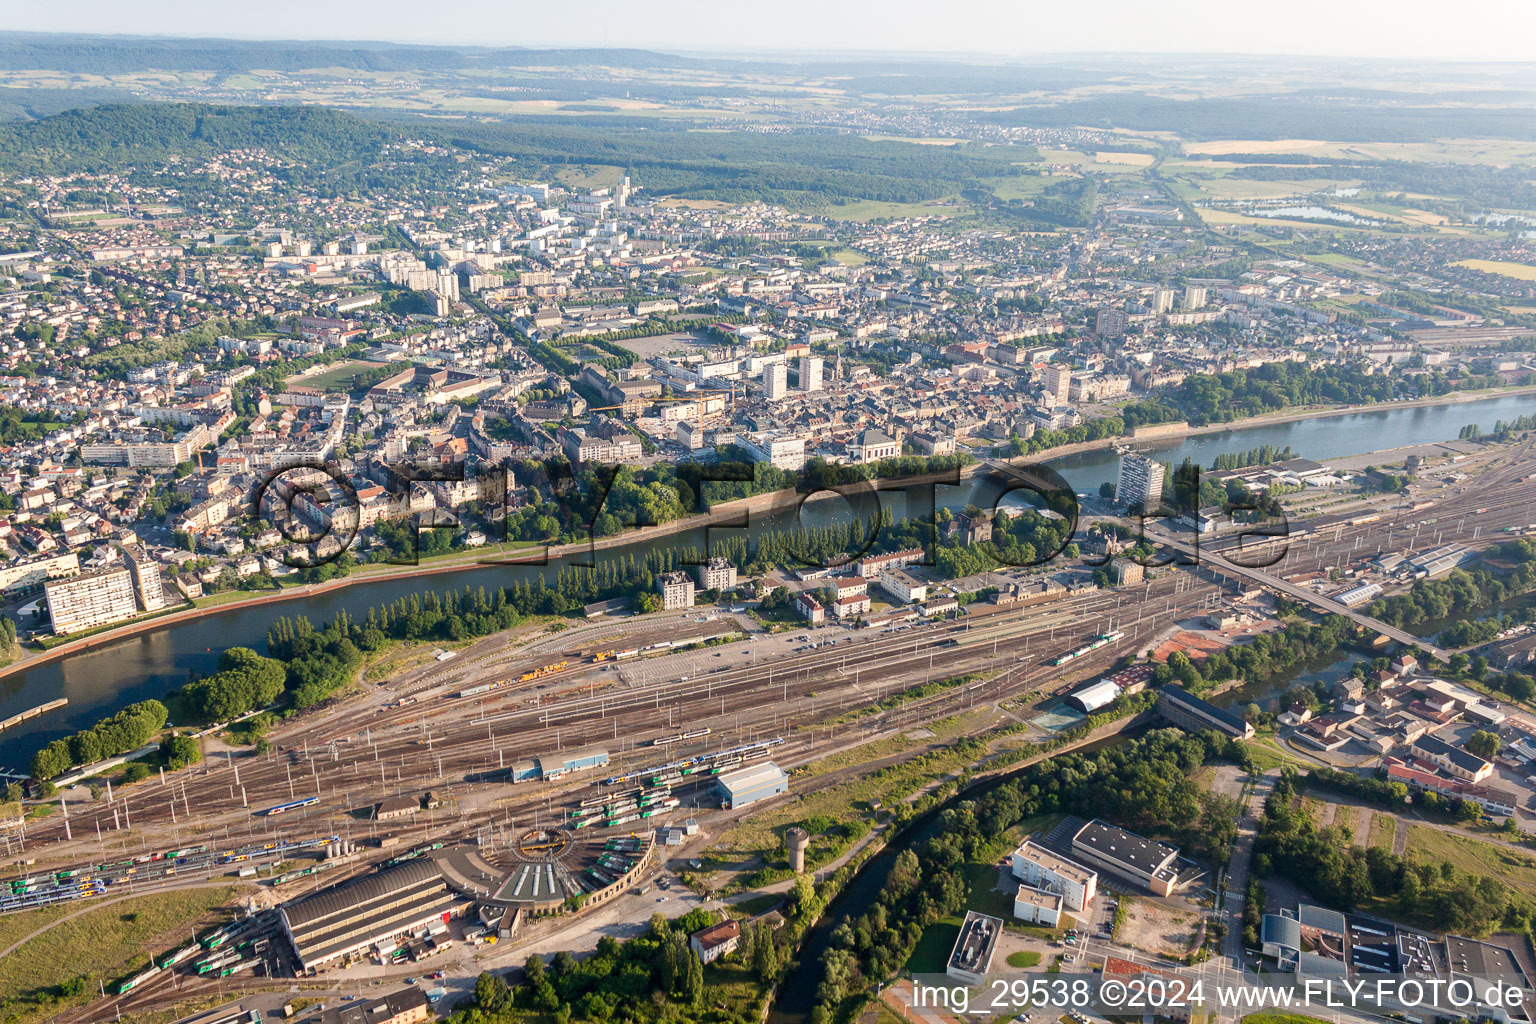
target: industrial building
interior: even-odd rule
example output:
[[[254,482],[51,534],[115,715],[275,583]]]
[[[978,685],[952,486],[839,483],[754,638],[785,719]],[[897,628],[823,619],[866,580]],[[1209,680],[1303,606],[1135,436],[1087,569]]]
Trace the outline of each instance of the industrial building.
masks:
[[[415,860],[368,875],[300,899],[280,909],[281,924],[302,970],[313,972],[365,955],[375,948],[383,957],[393,952],[401,939],[443,930],[459,904],[432,860]]]
[[[1096,871],[1060,856],[1029,840],[1025,840],[1013,853],[1011,868],[1013,876],[1028,886],[1062,895],[1067,910],[1082,913],[1095,896],[1098,876]]]
[[[1113,682],[1107,679],[1101,679],[1082,687],[1067,696],[1066,702],[1078,710],[1088,714],[1108,705],[1120,695],[1120,688]]]
[[[605,747],[591,746],[567,752],[539,756],[536,760],[538,771],[537,777],[546,780],[552,780],[567,774],[607,765],[609,761],[609,754]]]
[[[717,791],[724,808],[738,808],[788,792],[788,777],[774,762],[764,762],[720,775],[717,779]]]
[[[1192,732],[1214,729],[1235,738],[1246,740],[1254,738],[1253,726],[1236,715],[1198,698],[1176,684],[1166,684],[1161,689],[1158,702],[1158,712],[1170,722]]]
[[[1178,873],[1174,863],[1178,855],[1178,848],[1153,840],[1149,840],[1101,821],[1095,820],[1085,825],[1073,836],[1071,845],[1073,856],[1085,864],[1134,881],[1158,895],[1169,896],[1178,884]]]

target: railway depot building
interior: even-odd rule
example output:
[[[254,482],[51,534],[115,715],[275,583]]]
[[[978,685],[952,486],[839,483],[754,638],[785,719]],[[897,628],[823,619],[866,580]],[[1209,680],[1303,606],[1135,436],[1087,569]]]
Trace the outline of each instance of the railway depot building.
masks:
[[[765,762],[726,773],[717,777],[717,791],[724,808],[739,808],[787,792],[788,786],[787,775],[774,762]]]
[[[307,972],[324,970],[368,955],[371,951],[386,959],[406,939],[442,932],[450,918],[461,909],[461,903],[449,889],[434,861],[415,860],[312,894],[280,909],[281,924],[302,969]]]
[[[1081,863],[1133,881],[1162,896],[1170,895],[1178,884],[1178,873],[1174,863],[1178,855],[1176,848],[1154,840],[1149,840],[1101,821],[1095,820],[1083,826],[1071,840],[1072,855]]]

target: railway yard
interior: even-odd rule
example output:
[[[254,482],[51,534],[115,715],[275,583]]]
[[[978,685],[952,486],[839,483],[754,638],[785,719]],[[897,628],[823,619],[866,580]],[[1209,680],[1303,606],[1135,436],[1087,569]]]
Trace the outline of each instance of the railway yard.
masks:
[[[432,660],[288,720],[270,734],[271,750],[215,752],[200,765],[28,823],[23,846],[10,843],[7,878],[0,880],[0,913],[169,889],[244,874],[254,915],[164,956],[78,1019],[103,1019],[212,993],[224,977],[257,968],[271,980],[247,978],[248,987],[293,984],[274,906],[383,865],[431,858],[459,893],[491,906],[546,905],[637,883],[666,862],[653,826],[695,819],[705,832],[741,813],[721,811],[711,782],[721,774],[770,760],[787,771],[976,707],[1049,705],[1065,690],[1150,649],[1183,619],[1199,617],[1253,583],[1217,565],[1174,566],[1119,589],[1069,588],[1056,600],[1025,606],[977,602],[952,619],[863,629],[770,630],[746,613],[715,609],[579,623],[554,631],[537,624],[478,641],[447,661]],[[1536,526],[1532,444],[1526,441],[1425,470],[1413,497],[1384,496],[1292,525],[1285,555],[1265,570],[1283,580],[1350,566],[1384,551],[1410,552],[1451,543],[1481,548]],[[963,674],[968,682],[881,705],[899,691]],[[419,801],[421,809],[386,819],[374,809],[402,797]],[[1243,543],[1244,562],[1263,565],[1276,548]],[[791,791],[801,793],[832,780],[817,776]],[[1235,560],[1235,540],[1213,546]],[[872,763],[839,769],[839,776],[870,770]],[[637,901],[634,913],[645,919],[654,905]]]

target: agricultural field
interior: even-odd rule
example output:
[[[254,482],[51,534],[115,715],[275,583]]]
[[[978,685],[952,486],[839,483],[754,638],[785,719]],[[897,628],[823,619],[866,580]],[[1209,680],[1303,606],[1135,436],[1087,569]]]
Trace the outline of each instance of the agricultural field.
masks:
[[[1481,259],[1468,259],[1460,261],[1455,265],[1525,281],[1536,281],[1536,266],[1520,263]]]

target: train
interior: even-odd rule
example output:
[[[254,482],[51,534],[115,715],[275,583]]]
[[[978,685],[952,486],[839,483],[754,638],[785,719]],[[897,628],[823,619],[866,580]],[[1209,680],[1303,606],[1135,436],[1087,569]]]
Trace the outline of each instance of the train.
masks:
[[[568,662],[563,660],[525,673],[518,677],[518,682],[529,682],[552,674],[560,671],[567,667]]]
[[[261,813],[265,816],[271,816],[283,813],[287,811],[314,805],[320,802],[320,797],[307,797],[271,807]]]
[[[119,983],[116,990],[119,995],[129,992],[143,985],[151,980],[160,972],[160,968],[152,966],[146,970]]]
[[[616,649],[605,650],[594,652],[591,657],[592,662],[596,663],[606,661],[615,657],[618,653]]]
[[[314,865],[304,868],[282,873],[271,880],[270,884],[275,887],[285,885],[304,877],[312,875],[329,869],[335,865],[333,861],[322,861]]]
[[[729,749],[677,760],[613,776],[602,781],[607,786],[619,785],[638,780],[647,780],[656,785],[662,781],[673,782],[684,776],[706,771],[716,763],[733,759],[742,760],[762,756],[771,748],[785,742],[781,736],[772,739],[755,741]]]
[[[1125,637],[1123,631],[1118,631],[1102,634],[1095,639],[1058,657],[1050,663],[1054,666],[1060,666],[1117,641]]]
[[[162,957],[157,963],[157,967],[161,970],[167,970],[197,954],[202,949],[195,940],[186,946]]]

